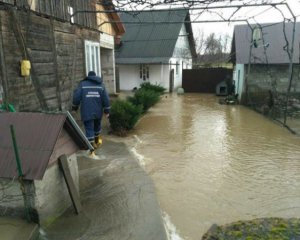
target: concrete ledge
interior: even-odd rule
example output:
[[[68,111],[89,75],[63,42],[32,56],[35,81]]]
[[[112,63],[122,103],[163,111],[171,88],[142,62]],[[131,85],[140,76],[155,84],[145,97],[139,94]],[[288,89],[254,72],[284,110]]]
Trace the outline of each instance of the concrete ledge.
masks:
[[[15,218],[4,217],[0,217],[0,227],[1,239],[10,240],[21,240],[19,239],[28,240],[37,240],[39,236],[39,227],[37,224],[33,223],[29,223],[24,220]]]

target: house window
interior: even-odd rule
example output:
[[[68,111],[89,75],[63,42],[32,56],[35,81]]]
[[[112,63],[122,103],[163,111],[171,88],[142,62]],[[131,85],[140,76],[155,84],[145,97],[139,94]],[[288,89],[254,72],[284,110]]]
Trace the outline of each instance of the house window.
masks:
[[[179,63],[180,62],[176,61],[176,75],[178,75],[179,71]]]
[[[100,54],[100,44],[97,42],[85,41],[85,51],[86,69],[86,70],[87,75],[89,71],[93,71],[99,76],[101,76]]]
[[[69,16],[70,14],[70,19],[71,23],[74,23],[74,17],[72,16],[74,12],[73,7],[69,6],[67,8]]]
[[[140,72],[139,70],[140,75],[140,79],[142,79],[144,81],[149,80],[149,75],[150,77],[149,72],[149,66],[142,64],[140,64]]]

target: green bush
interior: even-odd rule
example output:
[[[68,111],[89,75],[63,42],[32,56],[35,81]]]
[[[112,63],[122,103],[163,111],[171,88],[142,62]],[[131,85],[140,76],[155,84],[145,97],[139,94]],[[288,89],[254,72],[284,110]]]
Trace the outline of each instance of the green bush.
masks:
[[[164,93],[167,90],[163,87],[158,85],[154,85],[148,82],[144,82],[146,83],[142,83],[140,86],[141,89],[149,90],[159,93],[160,95]]]
[[[144,88],[140,88],[135,92],[134,96],[130,97],[127,98],[129,102],[130,102],[136,106],[142,106],[143,112],[143,113],[147,112],[148,109],[158,102],[160,98],[160,94],[154,91],[145,89]]]
[[[128,101],[124,100],[120,100],[118,99],[114,101],[113,100],[111,107],[109,120],[110,122],[110,126],[113,132],[118,135],[126,135],[127,132],[133,128],[139,119],[141,115],[142,111],[142,107],[140,106],[134,105]]]

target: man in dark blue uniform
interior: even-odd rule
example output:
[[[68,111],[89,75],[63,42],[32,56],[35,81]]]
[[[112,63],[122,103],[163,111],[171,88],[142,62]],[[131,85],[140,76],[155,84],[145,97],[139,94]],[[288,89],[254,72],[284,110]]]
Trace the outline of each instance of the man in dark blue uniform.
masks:
[[[101,122],[103,111],[107,118],[109,116],[110,104],[108,95],[107,93],[101,77],[96,76],[96,72],[90,71],[85,79],[80,82],[78,87],[74,92],[73,97],[73,101],[72,110],[77,111],[80,104],[81,120],[83,121],[86,133],[87,138],[93,146],[95,149],[102,144],[102,139],[100,138],[101,126]]]

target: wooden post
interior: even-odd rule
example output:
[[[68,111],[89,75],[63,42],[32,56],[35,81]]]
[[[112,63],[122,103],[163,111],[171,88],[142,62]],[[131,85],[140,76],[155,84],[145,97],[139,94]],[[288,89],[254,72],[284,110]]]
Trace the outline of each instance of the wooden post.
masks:
[[[80,213],[82,208],[80,200],[79,194],[76,188],[69,169],[68,160],[66,155],[63,155],[59,157],[59,165],[65,179],[67,186],[71,199],[72,202],[76,212],[78,214]]]

